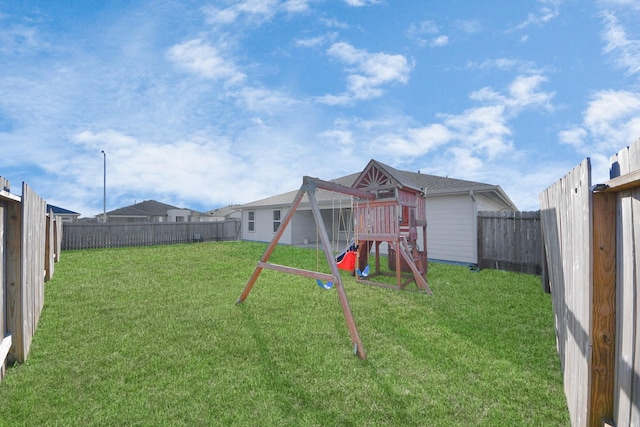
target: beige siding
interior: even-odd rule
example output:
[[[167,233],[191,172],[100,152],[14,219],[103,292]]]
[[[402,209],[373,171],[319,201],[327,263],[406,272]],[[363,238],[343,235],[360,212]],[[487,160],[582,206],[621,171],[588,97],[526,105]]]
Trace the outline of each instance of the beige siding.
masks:
[[[264,242],[270,242],[273,238],[275,234],[273,230],[273,210],[281,210],[280,222],[283,221],[288,211],[288,207],[270,207],[252,210],[255,212],[255,227],[254,231],[248,231],[248,214],[251,210],[243,211],[243,236],[244,240]],[[282,244],[291,244],[291,227],[289,225],[278,242]]]
[[[489,200],[482,196],[476,195],[477,211],[500,211],[505,209],[504,205]]]
[[[477,255],[476,210],[472,198],[468,195],[453,195],[449,196],[439,196],[427,197],[426,201],[428,228],[427,226],[428,256],[431,259],[470,263],[477,263]]]
[[[290,227],[291,227],[291,244],[296,245],[304,244],[304,240],[307,239],[307,243],[312,243],[317,241],[317,229],[314,217],[312,211],[299,208],[292,219]],[[332,226],[325,223],[325,227],[329,227]]]

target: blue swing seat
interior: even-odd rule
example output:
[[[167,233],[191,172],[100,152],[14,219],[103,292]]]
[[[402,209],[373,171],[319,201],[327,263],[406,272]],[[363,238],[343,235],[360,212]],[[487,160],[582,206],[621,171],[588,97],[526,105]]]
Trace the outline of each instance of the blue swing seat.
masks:
[[[369,275],[370,267],[368,263],[362,271],[358,268],[357,270],[356,268],[356,273],[357,273],[359,277],[366,277]]]
[[[317,283],[320,288],[327,289],[331,289],[333,286],[333,282],[329,281],[328,280],[326,284],[320,279],[317,279]]]

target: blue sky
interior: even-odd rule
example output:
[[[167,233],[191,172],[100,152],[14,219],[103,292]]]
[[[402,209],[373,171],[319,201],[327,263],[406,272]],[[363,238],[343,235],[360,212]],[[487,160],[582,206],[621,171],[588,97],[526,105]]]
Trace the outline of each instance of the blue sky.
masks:
[[[91,216],[103,212],[103,149],[107,157],[107,210],[150,199],[203,211],[230,204],[243,203],[299,188],[304,174],[329,179],[360,171],[371,158],[401,169],[500,185],[521,210],[538,210],[538,194],[583,160],[591,157],[594,183],[608,179],[608,158],[640,136],[640,0],[472,0],[426,1],[404,0],[222,0],[207,2],[182,0],[0,1],[0,175],[11,181],[13,193],[20,194],[23,180],[50,203]]]

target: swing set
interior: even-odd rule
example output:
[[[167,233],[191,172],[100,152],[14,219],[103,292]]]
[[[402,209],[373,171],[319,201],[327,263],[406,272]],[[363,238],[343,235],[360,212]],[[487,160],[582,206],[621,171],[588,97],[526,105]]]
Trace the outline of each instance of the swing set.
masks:
[[[235,303],[241,303],[245,301],[263,269],[268,269],[290,274],[316,279],[319,286],[327,289],[336,288],[342,309],[352,341],[354,352],[361,359],[366,359],[366,354],[360,338],[339,271],[337,262],[332,250],[326,228],[323,221],[316,197],[316,189],[323,189],[364,198],[376,198],[371,193],[310,177],[304,176],[302,185],[296,195],[290,208],[273,238],[267,247],[239,298]],[[321,245],[332,274],[324,273],[275,264],[268,262],[285,230],[299,206],[305,194],[307,195],[317,227]]]
[[[351,271],[358,282],[403,290],[409,282],[415,282],[419,292],[432,293],[426,282],[426,251],[419,251],[417,228],[422,227],[423,241],[426,247],[426,223],[422,190],[411,187],[394,178],[393,169],[372,160],[351,187],[306,176],[285,217],[265,251],[236,303],[241,303],[246,300],[263,269],[268,269],[315,279],[318,286],[324,289],[336,289],[351,338],[354,352],[361,359],[367,359],[347,297],[339,270]],[[330,274],[281,265],[268,262],[285,230],[299,206],[306,193],[315,222],[320,243],[331,272]],[[350,195],[352,199],[351,210],[354,237],[348,240],[345,250],[335,257],[315,193],[319,189]],[[395,266],[396,285],[374,282],[370,278],[382,274],[380,266],[380,246],[384,242],[389,250],[389,263]],[[375,271],[370,273],[369,254],[375,247]],[[403,273],[409,272],[409,280]]]

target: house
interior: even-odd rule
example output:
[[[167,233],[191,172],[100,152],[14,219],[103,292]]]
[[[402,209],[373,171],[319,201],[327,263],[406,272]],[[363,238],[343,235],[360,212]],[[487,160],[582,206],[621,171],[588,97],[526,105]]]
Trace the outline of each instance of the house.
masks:
[[[493,185],[477,182],[399,170],[372,159],[363,171],[332,180],[335,183],[351,187],[354,183],[359,182],[364,171],[369,171],[373,168],[377,173],[398,184],[423,189],[427,223],[427,251],[429,260],[477,264],[477,212],[482,211],[517,211],[516,207],[499,185]],[[277,195],[242,205],[242,234],[244,240],[267,242],[271,241],[282,220],[286,214],[297,192],[293,191]],[[344,222],[350,221],[351,197],[324,190],[317,190],[316,196],[327,230],[336,242],[346,242],[349,238],[350,229],[344,226]],[[317,240],[316,226],[306,194],[279,242],[294,245],[314,245]],[[419,244],[424,245],[421,238]]]
[[[56,216],[61,219],[62,223],[73,223],[77,221],[80,213],[75,212],[59,207],[53,205],[47,204],[46,207],[46,213],[52,213]]]
[[[231,205],[216,209],[206,212],[207,214],[212,216],[214,221],[224,221],[232,219],[240,219],[242,215],[240,205]]]
[[[107,222],[114,223],[158,222],[199,222],[212,221],[213,217],[207,214],[187,209],[180,208],[153,200],[149,200],[125,207],[107,212]]]

